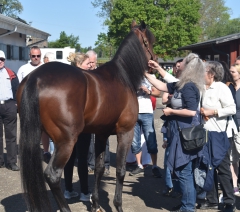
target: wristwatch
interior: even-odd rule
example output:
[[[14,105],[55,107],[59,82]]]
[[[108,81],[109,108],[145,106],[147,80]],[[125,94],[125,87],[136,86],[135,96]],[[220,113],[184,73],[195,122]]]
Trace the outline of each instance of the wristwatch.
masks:
[[[214,110],[214,116],[217,116],[218,115],[218,111],[216,110]]]

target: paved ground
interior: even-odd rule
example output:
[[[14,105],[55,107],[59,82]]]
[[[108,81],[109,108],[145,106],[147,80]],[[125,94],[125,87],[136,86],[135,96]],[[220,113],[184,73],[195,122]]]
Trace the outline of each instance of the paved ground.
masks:
[[[132,168],[128,166],[123,189],[123,208],[124,212],[137,212],[141,211],[145,212],[168,211],[174,206],[179,204],[181,200],[168,197],[164,197],[160,194],[164,187],[164,180],[152,177],[151,172],[151,165],[145,169],[145,175],[140,177],[135,177],[129,176],[129,172]],[[27,211],[26,205],[23,199],[22,194],[19,172],[15,172],[2,168],[0,171],[0,212],[23,212]],[[113,200],[115,188],[115,169],[116,139],[113,135],[110,139],[111,165],[109,177],[103,177],[101,185],[100,196],[100,205],[102,206],[103,210],[107,212],[116,211],[113,205]],[[158,164],[162,170],[163,168],[163,158],[164,152],[161,147],[162,143],[162,138],[161,133],[159,133],[162,122],[159,118],[161,115],[161,108],[163,107],[158,99],[157,109],[155,112],[155,124],[159,148]],[[91,203],[84,203],[80,202],[78,197],[68,201],[70,207],[73,212],[82,211],[90,211]],[[80,191],[76,167],[74,173],[74,187],[75,191]],[[54,211],[58,210],[57,206],[49,190],[49,196],[51,200]],[[90,189],[92,188],[94,180],[94,175],[89,176],[90,184]],[[238,211],[240,211],[240,197],[236,198]],[[64,181],[62,177],[62,188],[64,188]]]

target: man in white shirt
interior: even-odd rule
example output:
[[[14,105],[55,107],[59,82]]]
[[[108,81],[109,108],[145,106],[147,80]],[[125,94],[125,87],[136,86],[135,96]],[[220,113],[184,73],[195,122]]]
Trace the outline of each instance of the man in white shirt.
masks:
[[[27,76],[30,72],[31,72],[37,68],[41,65],[42,65],[41,60],[41,50],[36,46],[32,46],[30,50],[30,54],[29,54],[31,62],[24,65],[19,68],[17,75],[18,77],[20,83],[26,75]]]

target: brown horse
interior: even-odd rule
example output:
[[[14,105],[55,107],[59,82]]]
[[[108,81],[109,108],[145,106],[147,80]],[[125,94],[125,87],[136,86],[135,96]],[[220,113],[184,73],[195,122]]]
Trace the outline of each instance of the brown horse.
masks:
[[[155,57],[152,51],[152,47],[154,40],[152,33],[147,29],[144,22],[139,27],[133,21],[131,32],[126,36],[112,60],[95,70],[87,72],[81,71],[75,67],[61,63],[55,62],[51,62],[41,66],[27,76],[20,85],[17,94],[17,100],[19,108],[21,128],[20,141],[20,157],[21,179],[27,204],[29,211],[40,212],[52,211],[48,198],[45,181],[47,182],[52,192],[61,211],[69,212],[70,209],[61,191],[60,182],[64,167],[71,155],[74,146],[80,133],[96,133],[96,156],[95,183],[92,195],[92,212],[101,211],[98,201],[99,197],[98,192],[101,178],[104,172],[104,158],[106,142],[110,135],[117,135],[116,182],[114,202],[117,211],[122,212],[122,190],[126,169],[125,164],[126,156],[133,138],[133,130],[137,119],[138,111],[138,105],[136,93],[144,76],[144,72],[149,69],[147,64],[149,59],[154,59]],[[43,173],[41,158],[40,140],[42,131],[44,131],[51,137],[54,142],[55,148],[53,155],[47,167]]]

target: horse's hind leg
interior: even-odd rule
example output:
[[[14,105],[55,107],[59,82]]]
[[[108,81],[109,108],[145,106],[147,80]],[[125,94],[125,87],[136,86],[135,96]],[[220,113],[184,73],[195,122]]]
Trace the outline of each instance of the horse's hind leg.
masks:
[[[99,204],[99,190],[101,179],[103,175],[105,168],[104,161],[105,163],[105,154],[106,144],[108,136],[101,137],[97,135],[95,137],[95,169],[94,173],[95,177],[95,181],[94,188],[92,194],[92,203],[93,203],[91,212],[100,212],[101,210]]]
[[[125,133],[121,133],[117,134],[117,140],[118,142],[116,160],[116,184],[114,200],[113,202],[118,212],[123,212],[122,207],[122,198],[123,182],[125,177],[126,169],[126,159],[127,153],[130,147],[133,137],[133,130],[130,131]]]
[[[65,166],[72,153],[74,145],[76,141],[67,142],[62,140],[57,140],[59,141],[55,141],[55,147],[54,152],[48,165],[44,172],[45,178],[49,186],[58,205],[61,212],[69,212],[71,211],[68,205],[66,200],[63,195],[61,188],[61,183],[60,185],[62,173]]]

